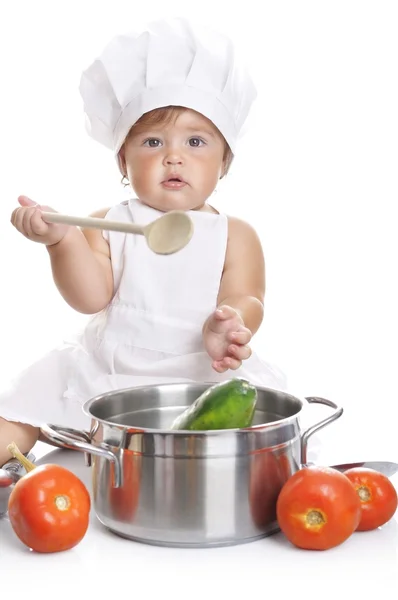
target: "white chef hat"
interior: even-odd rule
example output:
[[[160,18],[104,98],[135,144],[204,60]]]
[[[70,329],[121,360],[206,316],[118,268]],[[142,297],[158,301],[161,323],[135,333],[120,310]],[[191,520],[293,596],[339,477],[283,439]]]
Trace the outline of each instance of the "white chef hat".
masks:
[[[202,27],[193,27],[186,19],[177,18],[152,22],[143,32],[117,36],[106,46],[103,52],[82,74],[79,89],[84,102],[87,130],[92,138],[118,153],[132,125],[145,113],[157,108],[173,105],[186,107],[199,112],[212,121],[225,138],[234,154],[237,140],[256,95],[256,90],[248,72],[237,60],[231,41],[223,35]]]

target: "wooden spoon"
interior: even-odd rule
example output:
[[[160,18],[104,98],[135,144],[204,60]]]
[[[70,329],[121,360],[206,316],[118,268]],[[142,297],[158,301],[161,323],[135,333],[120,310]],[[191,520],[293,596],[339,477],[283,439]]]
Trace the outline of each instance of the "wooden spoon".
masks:
[[[59,223],[97,229],[127,233],[139,234],[145,237],[149,248],[154,252],[158,254],[169,254],[177,252],[187,245],[193,234],[193,222],[186,212],[177,210],[166,213],[157,219],[145,226],[133,223],[113,221],[101,218],[85,217],[78,217],[43,211],[42,214],[43,220],[48,223]]]

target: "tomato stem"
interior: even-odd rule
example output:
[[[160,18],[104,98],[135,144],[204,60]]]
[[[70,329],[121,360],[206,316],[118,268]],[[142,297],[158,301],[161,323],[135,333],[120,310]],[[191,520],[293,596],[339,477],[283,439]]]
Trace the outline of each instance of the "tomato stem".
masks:
[[[326,521],[323,515],[320,511],[314,509],[309,511],[306,517],[307,524],[311,527],[322,526]]]
[[[371,500],[371,493],[368,487],[364,486],[361,486],[357,488],[357,493],[362,503],[363,502],[367,502]]]
[[[58,510],[63,511],[65,511],[69,509],[70,505],[70,500],[68,496],[64,495],[57,495],[55,498],[55,504]]]
[[[7,446],[7,450],[11,453],[12,456],[18,460],[25,469],[27,473],[28,472],[32,471],[36,466],[23,455],[20,451],[15,443],[16,442],[13,442]]]

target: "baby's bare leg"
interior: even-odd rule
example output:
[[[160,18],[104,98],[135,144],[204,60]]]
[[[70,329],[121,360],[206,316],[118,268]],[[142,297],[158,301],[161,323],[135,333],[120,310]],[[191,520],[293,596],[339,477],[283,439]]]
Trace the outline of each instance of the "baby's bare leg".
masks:
[[[39,433],[39,428],[24,423],[8,421],[0,417],[0,467],[11,459],[12,457],[7,447],[11,442],[15,442],[22,453],[26,453],[32,449],[38,439]]]

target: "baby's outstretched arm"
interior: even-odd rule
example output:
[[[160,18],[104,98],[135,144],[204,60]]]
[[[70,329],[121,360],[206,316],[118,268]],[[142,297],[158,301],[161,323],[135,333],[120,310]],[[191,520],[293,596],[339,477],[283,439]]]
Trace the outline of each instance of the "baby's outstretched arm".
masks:
[[[225,263],[219,292],[217,309],[209,316],[203,327],[203,337],[205,348],[213,361],[212,366],[217,372],[223,372],[229,369],[236,370],[251,354],[251,349],[248,345],[253,335],[259,328],[263,319],[263,305],[265,290],[265,269],[263,252],[259,238],[252,227],[239,219],[229,218],[228,242]]]
[[[65,225],[45,223],[41,215],[41,210],[52,210],[47,207],[41,207],[25,196],[21,196],[18,200],[21,206],[13,211],[11,219],[12,224],[27,238],[46,245],[50,258],[54,281],[63,297],[70,306],[81,313],[93,314],[103,309],[111,300],[113,293],[113,278],[108,245],[99,230],[85,230]],[[103,217],[107,211],[101,211],[92,216]]]

